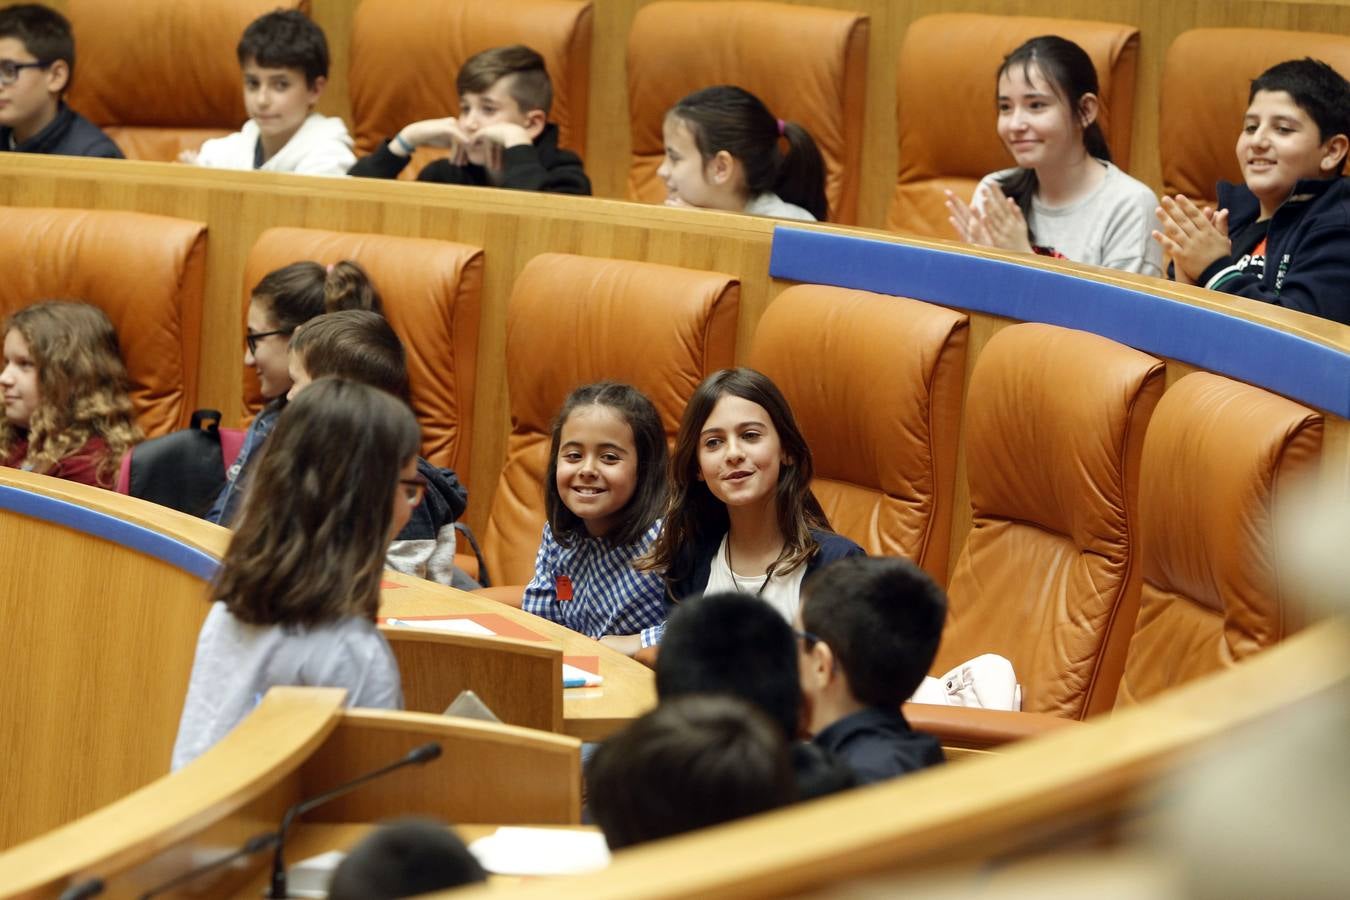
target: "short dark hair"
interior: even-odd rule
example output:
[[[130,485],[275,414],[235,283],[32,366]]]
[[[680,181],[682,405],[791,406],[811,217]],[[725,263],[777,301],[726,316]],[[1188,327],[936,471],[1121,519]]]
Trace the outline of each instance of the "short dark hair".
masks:
[[[947,601],[944,593],[928,574],[906,558],[873,556],[845,558],[824,566],[805,581],[801,594],[801,616],[808,643],[817,639],[829,646],[842,669],[855,700],[871,706],[897,707],[916,691],[935,659],[946,615]]]
[[[400,339],[386,319],[375,311],[355,309],[324,314],[305,323],[296,330],[290,344],[290,350],[297,355],[311,381],[326,376],[337,376],[372,386],[407,402],[410,398],[405,349]]]
[[[1319,128],[1319,140],[1325,141],[1339,134],[1350,136],[1350,83],[1327,63],[1309,57],[1299,60],[1284,61],[1268,69],[1251,82],[1248,103],[1250,104],[1258,91],[1288,93],[1298,107],[1308,114]]]
[[[637,483],[633,496],[622,511],[623,515],[606,538],[614,546],[624,546],[637,542],[661,515],[666,499],[667,449],[664,430],[659,414],[649,399],[639,390],[629,385],[610,381],[603,381],[576,388],[567,398],[552,425],[549,455],[544,487],[547,519],[554,538],[563,546],[571,547],[575,540],[587,535],[584,522],[565,505],[556,488],[557,463],[563,425],[574,411],[583,406],[602,406],[614,410],[632,430],[637,467]]]
[[[662,702],[681,695],[709,693],[734,695],[752,703],[779,725],[785,739],[797,736],[801,703],[797,650],[792,629],[775,609],[760,598],[745,594],[728,592],[704,594],[679,603],[668,620],[656,664],[656,690]]]
[[[74,76],[75,60],[75,45],[70,23],[60,12],[40,4],[16,4],[0,9],[0,38],[8,37],[22,42],[29,53],[46,65],[56,61],[64,61],[69,71],[66,86],[67,91]]]
[[[325,36],[321,28],[303,13],[297,10],[277,10],[265,14],[252,21],[245,29],[237,47],[238,60],[241,67],[251,61],[260,67],[298,69],[304,73],[308,85],[312,88],[318,78],[329,76],[329,52]]]
[[[786,740],[762,713],[743,700],[725,696],[689,696],[663,703],[603,743],[592,756],[586,768],[588,806],[613,850],[702,828],[782,807],[796,800],[796,788]]]
[[[509,85],[509,94],[523,113],[541,109],[547,116],[551,108],[552,87],[543,56],[525,45],[511,45],[486,50],[472,56],[460,67],[456,82],[457,92],[461,98],[468,93],[484,93],[500,80],[513,75]]]
[[[328,892],[331,900],[393,900],[485,881],[486,873],[458,836],[447,826],[431,820],[407,818],[385,824],[359,842],[341,862],[334,873]]]

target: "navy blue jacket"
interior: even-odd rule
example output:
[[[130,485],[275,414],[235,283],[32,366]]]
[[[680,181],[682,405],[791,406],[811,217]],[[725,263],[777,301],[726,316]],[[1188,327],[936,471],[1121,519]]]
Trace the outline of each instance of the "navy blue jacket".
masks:
[[[870,784],[943,762],[945,758],[939,742],[935,737],[912,729],[899,709],[871,707],[845,717],[831,724],[814,737],[814,742],[850,766],[856,775],[860,785]]]
[[[115,143],[96,126],[61,102],[55,119],[37,134],[13,147],[15,152],[39,153],[59,155],[122,159],[123,155]],[[0,126],[0,151],[8,150],[13,130]]]
[[[1330,179],[1299,180],[1290,197],[1276,210],[1270,222],[1266,245],[1264,277],[1238,272],[1231,257],[1224,257],[1210,264],[1196,281],[1209,289],[1260,300],[1350,325],[1350,178],[1338,177]],[[1229,234],[1235,234],[1259,218],[1259,200],[1244,185],[1218,184],[1218,205],[1229,210]]]
[[[719,533],[705,537],[695,548],[689,574],[669,585],[667,591],[667,605],[704,592],[709,578],[712,561],[725,534]],[[846,537],[830,532],[811,530],[810,535],[820,548],[806,563],[804,577],[809,577],[811,573],[823,565],[845,557],[867,555],[861,547]]]

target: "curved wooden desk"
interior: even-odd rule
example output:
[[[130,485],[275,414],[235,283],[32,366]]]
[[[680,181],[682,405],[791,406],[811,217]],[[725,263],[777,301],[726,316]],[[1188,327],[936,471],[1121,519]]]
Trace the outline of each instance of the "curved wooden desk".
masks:
[[[1110,838],[1121,822],[1156,811],[1161,799],[1147,790],[1184,761],[1222,746],[1276,712],[1342,687],[1350,676],[1350,625],[1337,619],[1322,623],[1234,668],[1182,687],[1140,706],[1016,745],[1007,751],[681,837],[619,852],[607,871],[554,883],[491,891],[493,899],[554,897],[560,900],[661,900],[792,896],[873,873],[912,874],[928,868],[1015,860]],[[465,900],[489,897],[483,888],[453,894]]]
[[[276,830],[285,808],[396,761],[412,748],[433,740],[443,745],[442,758],[395,772],[307,813],[304,822],[347,826],[341,832],[349,836],[362,830],[349,826],[405,815],[500,824],[576,824],[580,814],[580,743],[572,738],[514,727],[415,713],[343,709],[344,691],[325,688],[274,688],[243,723],[197,760],[104,808],[0,856],[0,896],[54,896],[66,885],[95,877],[104,880],[108,896],[129,896],[165,882],[243,845],[250,837]],[[214,897],[229,893],[272,857],[267,851],[254,856],[240,869],[203,877],[194,887]],[[321,825],[309,844],[326,837]]]
[[[43,833],[118,800],[167,772],[195,650],[196,636],[208,610],[204,587],[228,541],[228,531],[180,513],[106,491],[10,469],[0,469],[0,653],[5,691],[0,692],[0,722],[10,771],[25,774],[0,781],[0,849]],[[559,724],[578,736],[595,739],[655,704],[655,690],[650,670],[583,637],[532,616],[471,595],[389,573],[386,615],[493,615],[525,640],[400,631],[392,640],[403,660],[415,658],[406,677],[410,706],[439,714],[463,686],[472,686],[510,720],[556,729]],[[577,690],[564,702],[559,669],[563,653],[589,658],[606,678],[602,687]]]

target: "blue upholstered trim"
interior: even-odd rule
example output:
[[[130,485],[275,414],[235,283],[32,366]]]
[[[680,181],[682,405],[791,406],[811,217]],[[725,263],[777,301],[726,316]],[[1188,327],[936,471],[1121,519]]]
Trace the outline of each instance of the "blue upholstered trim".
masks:
[[[161,533],[137,524],[63,500],[5,485],[0,485],[0,508],[33,518],[58,524],[156,558],[203,580],[210,580],[220,565],[216,557]]]
[[[1262,324],[1168,298],[1050,270],[966,254],[857,237],[778,227],[773,238],[770,274],[777,278],[886,293],[1023,321],[1041,322],[1092,332],[1155,355],[1188,363],[1250,383],[1350,419],[1350,354]]]

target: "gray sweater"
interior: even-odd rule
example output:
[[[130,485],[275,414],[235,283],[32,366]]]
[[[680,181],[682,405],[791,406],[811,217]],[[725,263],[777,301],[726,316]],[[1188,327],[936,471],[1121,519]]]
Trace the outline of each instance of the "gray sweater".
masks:
[[[354,617],[312,628],[288,630],[282,625],[258,626],[241,623],[219,602],[213,604],[199,635],[195,659],[172,759],[174,771],[206,751],[248,715],[272,686],[313,686],[346,688],[348,706],[402,709],[401,677],[391,647],[372,622]]]

